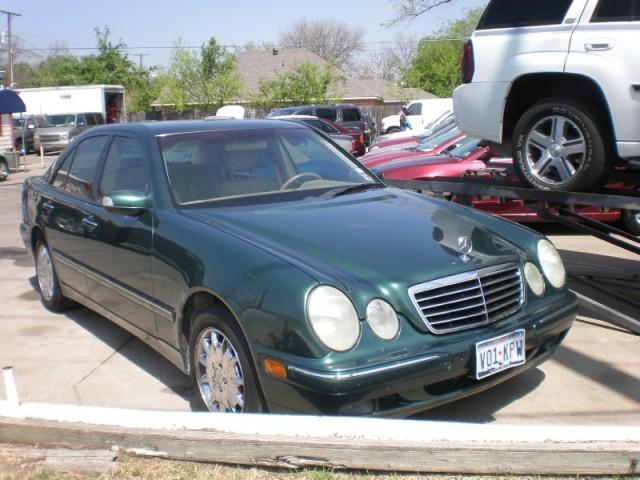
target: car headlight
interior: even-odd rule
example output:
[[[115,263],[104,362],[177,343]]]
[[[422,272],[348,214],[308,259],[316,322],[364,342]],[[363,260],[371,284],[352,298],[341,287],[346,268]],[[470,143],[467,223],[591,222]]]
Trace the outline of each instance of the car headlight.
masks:
[[[318,337],[326,346],[332,350],[341,352],[349,350],[355,346],[360,336],[360,323],[355,308],[347,296],[336,288],[328,286],[319,286],[310,293],[307,303],[307,315],[313,330]]]
[[[529,262],[525,266],[524,271],[524,275],[527,283],[534,294],[539,297],[543,295],[545,290],[545,284],[544,279],[541,273],[537,267],[533,263]]]
[[[375,334],[380,338],[384,340],[392,340],[398,335],[400,327],[399,320],[395,311],[391,305],[384,301],[379,299],[374,299],[367,305],[366,315],[367,321]]]
[[[556,288],[561,288],[565,285],[566,277],[565,269],[561,258],[558,252],[551,242],[545,239],[541,239],[538,243],[538,256],[541,268],[545,276],[551,285]]]

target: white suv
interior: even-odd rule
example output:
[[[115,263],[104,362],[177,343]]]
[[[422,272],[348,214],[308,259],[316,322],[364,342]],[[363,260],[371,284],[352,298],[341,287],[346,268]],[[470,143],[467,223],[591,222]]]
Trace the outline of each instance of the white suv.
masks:
[[[640,160],[640,0],[490,0],[475,32],[465,46],[461,63],[463,83],[454,93],[454,107],[458,126],[466,133],[498,144],[502,154],[510,150],[521,178],[531,186],[548,190],[589,190],[600,185],[616,159]]]

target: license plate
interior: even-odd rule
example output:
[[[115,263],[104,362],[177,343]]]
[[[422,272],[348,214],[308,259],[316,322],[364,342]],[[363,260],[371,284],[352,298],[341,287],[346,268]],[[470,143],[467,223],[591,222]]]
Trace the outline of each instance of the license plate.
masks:
[[[476,357],[476,377],[478,380],[525,363],[525,330],[521,329],[495,338],[476,343],[475,349]]]

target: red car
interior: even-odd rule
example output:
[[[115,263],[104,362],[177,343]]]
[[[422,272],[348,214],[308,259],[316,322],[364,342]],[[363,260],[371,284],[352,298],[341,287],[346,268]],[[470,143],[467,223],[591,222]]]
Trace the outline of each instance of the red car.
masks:
[[[377,173],[383,173],[385,180],[426,180],[438,177],[458,177],[472,175],[489,169],[494,170],[504,168],[501,174],[507,174],[512,168],[512,159],[495,159],[496,154],[487,147],[483,146],[480,140],[470,139],[461,146],[444,155],[438,155],[416,159],[399,160],[381,165],[373,170]],[[472,207],[518,222],[526,223],[545,221],[519,199],[502,199],[494,197],[474,197],[472,201]],[[626,226],[632,233],[637,233],[636,228],[630,221],[640,222],[637,214],[628,214],[616,209],[602,209],[598,207],[586,207],[576,209],[576,213],[583,215],[594,220],[606,222],[614,222],[623,219]],[[514,174],[508,177],[518,182],[518,177]],[[486,164],[491,159],[491,168]],[[487,175],[487,180],[492,177]]]
[[[386,151],[379,153],[369,153],[360,161],[368,168],[377,168],[381,165],[391,162],[425,158],[429,156],[438,155],[450,149],[454,149],[463,144],[465,138],[467,137],[456,129],[455,129],[425,140],[417,147],[400,150]]]

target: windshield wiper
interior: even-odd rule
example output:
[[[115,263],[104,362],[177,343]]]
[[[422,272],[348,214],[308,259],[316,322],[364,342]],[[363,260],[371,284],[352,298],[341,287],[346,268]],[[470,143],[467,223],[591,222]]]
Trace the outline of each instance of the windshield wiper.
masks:
[[[374,182],[358,184],[353,185],[345,186],[332,189],[324,193],[319,197],[323,198],[335,198],[347,194],[354,193],[376,188],[384,188],[387,186],[382,183]]]

